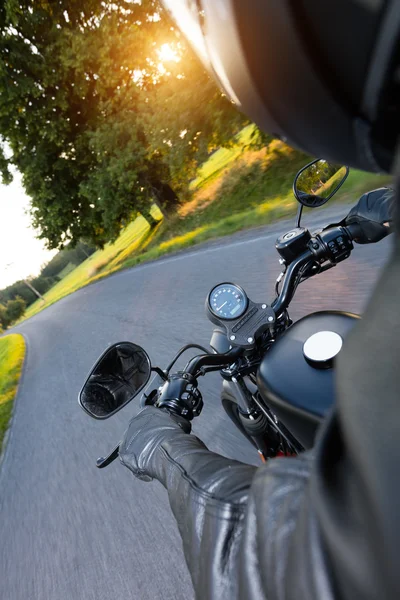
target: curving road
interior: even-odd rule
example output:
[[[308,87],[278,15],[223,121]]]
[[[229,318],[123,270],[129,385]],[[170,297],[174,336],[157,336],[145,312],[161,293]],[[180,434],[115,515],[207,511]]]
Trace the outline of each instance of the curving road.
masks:
[[[24,334],[29,348],[10,436],[0,473],[0,598],[7,600],[169,600],[191,599],[193,594],[173,519],[168,508],[166,493],[158,483],[141,483],[117,462],[103,471],[95,469],[95,459],[117,443],[129,418],[137,409],[134,402],[109,421],[93,421],[82,412],[76,401],[80,387],[93,363],[106,346],[122,339],[136,341],[147,349],[154,363],[162,366],[181,345],[190,341],[207,344],[212,327],[203,314],[204,297],[214,284],[225,280],[238,281],[255,301],[272,299],[273,283],[279,271],[274,244],[277,235],[291,227],[292,223],[281,224],[245,233],[201,247],[197,250],[125,271],[79,291],[47,309],[14,330]],[[291,316],[297,318],[313,310],[332,308],[358,312],[362,310],[390,248],[390,239],[377,246],[357,247],[349,261],[301,286],[292,305]],[[201,383],[206,408],[193,428],[214,451],[257,464],[256,454],[225,417],[218,401],[220,382],[214,373]],[[307,222],[315,227],[346,213],[346,206],[337,206],[311,214]]]

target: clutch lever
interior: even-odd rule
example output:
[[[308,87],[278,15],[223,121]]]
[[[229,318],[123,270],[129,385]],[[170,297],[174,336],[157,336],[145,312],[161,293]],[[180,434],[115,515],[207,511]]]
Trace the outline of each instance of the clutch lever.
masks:
[[[96,462],[96,466],[100,469],[105,467],[112,463],[119,455],[119,450],[120,444],[118,444],[109,454],[108,456],[104,457],[99,457]]]

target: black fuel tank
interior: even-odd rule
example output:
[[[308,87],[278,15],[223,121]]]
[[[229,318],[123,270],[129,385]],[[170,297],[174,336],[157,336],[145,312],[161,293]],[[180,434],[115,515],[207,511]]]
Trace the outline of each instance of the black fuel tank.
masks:
[[[359,317],[352,314],[335,311],[323,311],[306,316],[291,326],[272,347],[261,362],[257,376],[258,387],[262,397],[280,419],[305,448],[312,447],[317,427],[332,406],[335,398],[334,387],[334,366],[329,369],[329,363],[314,363],[306,359],[304,352],[304,345],[309,338],[318,332],[332,332],[344,339]]]

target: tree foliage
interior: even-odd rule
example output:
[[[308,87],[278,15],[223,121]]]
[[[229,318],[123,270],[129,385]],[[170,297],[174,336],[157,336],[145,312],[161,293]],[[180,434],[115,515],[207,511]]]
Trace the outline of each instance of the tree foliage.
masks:
[[[7,287],[0,291],[0,302],[6,303],[19,297],[23,299],[27,307],[38,299],[32,290],[25,284],[23,280],[20,280]],[[40,276],[30,281],[30,282],[40,294],[43,294],[51,288],[59,280],[54,277],[46,277]]]
[[[2,333],[3,331],[3,330],[7,328],[8,324],[7,318],[6,315],[7,310],[5,305],[1,304],[0,305],[0,329]]]
[[[243,123],[243,119],[209,79],[203,68],[154,0],[140,2],[99,0],[5,0],[0,7],[0,169],[5,183],[11,180],[9,165],[13,164],[21,171],[25,188],[32,201],[32,218],[41,238],[45,239],[49,248],[61,248],[66,243],[86,239],[100,247],[117,237],[122,227],[139,212],[146,214],[150,203],[156,199],[163,209],[173,207],[198,163],[210,149],[227,142]],[[171,44],[180,60],[168,62],[168,68],[161,65],[158,53],[163,44]],[[4,140],[12,152],[7,160]]]
[[[4,305],[0,303],[0,325],[2,329],[5,329],[11,325],[17,320],[24,314],[26,308],[26,304],[24,300],[20,297],[16,297],[15,299],[9,301]]]

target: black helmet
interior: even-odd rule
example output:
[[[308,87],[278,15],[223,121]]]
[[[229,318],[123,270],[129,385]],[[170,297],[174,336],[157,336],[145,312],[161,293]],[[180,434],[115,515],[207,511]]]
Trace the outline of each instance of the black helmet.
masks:
[[[264,130],[315,155],[370,171],[391,171],[400,127],[400,0],[163,0],[164,5],[205,63],[214,73],[226,93],[237,106]]]

